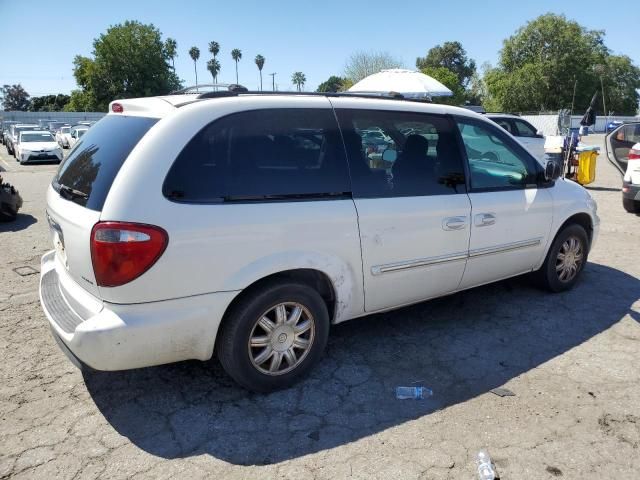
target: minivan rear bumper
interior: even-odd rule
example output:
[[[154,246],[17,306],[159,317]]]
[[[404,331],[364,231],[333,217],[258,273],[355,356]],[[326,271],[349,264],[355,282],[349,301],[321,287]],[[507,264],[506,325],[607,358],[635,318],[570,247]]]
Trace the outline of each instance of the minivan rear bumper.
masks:
[[[73,364],[85,364],[94,370],[123,370],[157,365],[191,359],[208,360],[212,355],[217,331],[224,312],[238,292],[222,292],[157,302],[124,305],[101,302],[76,285],[69,285],[69,277],[55,257],[55,250],[43,255],[41,265],[40,298],[43,309],[56,338],[67,355],[79,361]]]

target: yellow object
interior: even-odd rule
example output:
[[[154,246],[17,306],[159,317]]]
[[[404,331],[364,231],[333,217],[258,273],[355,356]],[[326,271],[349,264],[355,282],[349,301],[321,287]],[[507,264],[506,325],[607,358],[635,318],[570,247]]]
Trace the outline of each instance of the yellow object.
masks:
[[[586,151],[578,153],[577,182],[582,185],[586,185],[592,183],[595,179],[596,159],[597,161],[598,151]]]

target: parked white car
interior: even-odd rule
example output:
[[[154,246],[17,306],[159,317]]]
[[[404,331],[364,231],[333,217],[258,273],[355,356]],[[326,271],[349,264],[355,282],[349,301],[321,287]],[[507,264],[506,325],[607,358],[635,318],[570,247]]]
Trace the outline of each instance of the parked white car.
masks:
[[[57,160],[59,163],[63,158],[62,148],[57,143],[49,131],[45,130],[32,131],[26,130],[20,132],[16,145],[16,158],[21,164]]]
[[[634,122],[621,125],[616,128],[606,136],[605,141],[606,152],[609,160],[620,172],[623,176],[622,194],[623,200],[623,208],[630,213],[640,213],[640,122]]]
[[[542,166],[513,138],[483,116],[461,108],[352,95],[263,95],[227,91],[114,101],[107,115],[88,131],[60,167],[47,192],[47,215],[55,249],[42,257],[40,292],[42,306],[59,344],[75,363],[101,370],[121,370],[192,359],[206,360],[216,353],[227,372],[241,385],[260,392],[288,386],[307,373],[323,354],[331,324],[408,305],[502,279],[531,272],[549,290],[556,292],[572,288],[577,283],[600,227],[595,202],[583,187],[561,178],[555,162]],[[360,132],[379,128],[395,143],[383,155],[392,165],[379,170],[364,154]],[[431,135],[402,134],[410,127]]]
[[[530,123],[517,115],[509,114],[500,114],[490,113],[485,115],[510,133],[532,153],[539,161],[544,162],[545,156],[544,146],[545,142],[545,137],[541,131],[537,131],[535,127]]]
[[[69,136],[69,148],[73,148],[76,143],[81,139],[84,134],[88,131],[89,127],[84,125],[82,126],[75,126],[71,128]]]
[[[70,148],[70,141],[71,137],[70,133],[71,129],[71,126],[63,126],[56,131],[55,138],[58,144],[63,148]]]
[[[14,124],[10,126],[6,144],[7,152],[11,155],[18,159],[16,151],[16,148],[20,132],[27,130],[40,130],[38,126],[34,124],[24,124],[20,123],[18,124]]]

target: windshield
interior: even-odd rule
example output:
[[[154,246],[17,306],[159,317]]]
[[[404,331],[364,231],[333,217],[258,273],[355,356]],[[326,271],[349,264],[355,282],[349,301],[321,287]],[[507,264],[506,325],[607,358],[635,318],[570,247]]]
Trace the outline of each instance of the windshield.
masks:
[[[23,133],[20,138],[21,143],[30,142],[53,142],[54,140],[50,133],[46,133]]]
[[[63,127],[59,130],[61,130],[61,133],[70,133],[70,127]]]
[[[158,120],[153,118],[107,115],[83,135],[82,139],[78,141],[69,155],[61,164],[52,184],[55,190],[60,192],[62,186],[75,190],[81,194],[69,196],[69,200],[97,211],[101,211],[108,193],[115,178],[126,159],[140,140]]]
[[[87,131],[88,130],[78,130],[76,131],[78,138],[79,138],[83,136]]]

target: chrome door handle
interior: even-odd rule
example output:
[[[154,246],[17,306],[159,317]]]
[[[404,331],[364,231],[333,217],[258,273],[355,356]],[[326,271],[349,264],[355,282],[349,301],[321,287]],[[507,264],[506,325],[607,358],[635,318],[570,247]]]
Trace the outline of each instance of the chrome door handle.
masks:
[[[493,213],[483,213],[475,215],[474,220],[474,224],[479,227],[492,225],[496,223],[496,215]]]
[[[443,229],[448,231],[457,230],[461,230],[466,228],[467,220],[467,216],[460,216],[458,217],[448,217],[443,219],[442,224]]]

